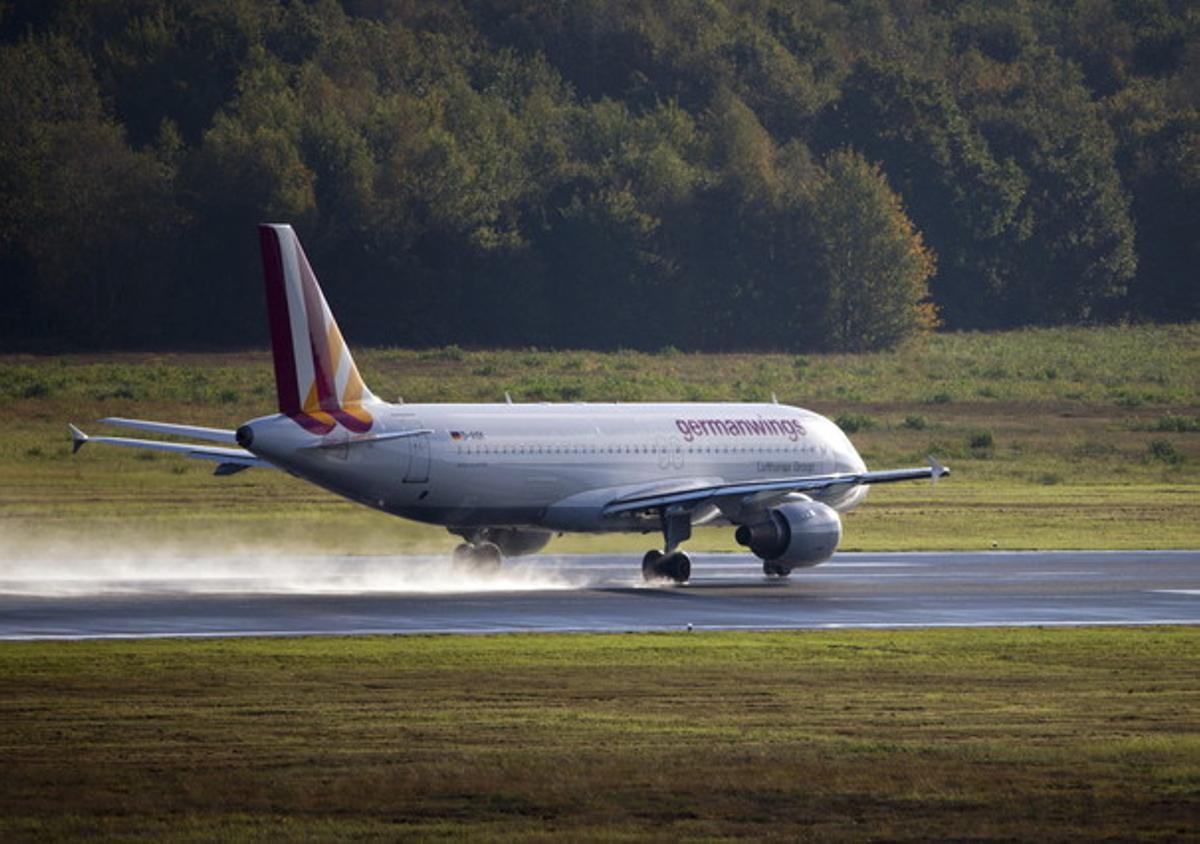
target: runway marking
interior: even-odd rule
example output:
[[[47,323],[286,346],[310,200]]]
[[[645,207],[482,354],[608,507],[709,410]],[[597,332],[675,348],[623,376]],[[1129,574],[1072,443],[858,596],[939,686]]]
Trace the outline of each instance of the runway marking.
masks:
[[[825,569],[840,568],[914,568],[927,567],[925,564],[915,563],[891,562],[829,562],[820,566]]]
[[[1200,597],[1200,589],[1159,589],[1157,590],[1149,590],[1150,592],[1162,594],[1171,594],[1191,596],[1196,597]]]

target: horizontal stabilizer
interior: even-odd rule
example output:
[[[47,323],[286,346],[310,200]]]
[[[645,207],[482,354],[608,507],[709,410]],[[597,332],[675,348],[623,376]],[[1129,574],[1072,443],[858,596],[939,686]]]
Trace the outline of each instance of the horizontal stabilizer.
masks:
[[[71,424],[74,451],[78,451],[84,443],[94,443],[144,449],[178,454],[191,458],[208,460],[227,465],[236,465],[243,468],[259,467],[264,468],[274,468],[273,464],[260,459],[248,451],[240,448],[227,448],[191,443],[178,443],[118,437],[90,437]],[[230,469],[217,474],[233,474]]]
[[[248,463],[227,462],[223,462],[218,465],[213,474],[216,476],[228,476],[238,473],[252,467]]]
[[[72,435],[72,454],[76,453],[89,441],[89,437],[73,424],[67,423]]]
[[[189,437],[207,441],[234,444],[236,440],[235,431],[224,429],[114,417],[108,417],[98,420],[103,423],[167,435]]]

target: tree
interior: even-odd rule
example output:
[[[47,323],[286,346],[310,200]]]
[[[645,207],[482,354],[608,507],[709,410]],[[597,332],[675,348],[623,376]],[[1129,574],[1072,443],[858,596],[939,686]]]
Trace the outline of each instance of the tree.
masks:
[[[1007,232],[1001,260],[1002,297],[997,310],[999,327],[1093,321],[1113,316],[1136,270],[1137,260],[1129,200],[1116,165],[1114,134],[1082,83],[1081,71],[1047,48],[1037,48],[1006,70],[1005,83],[976,89],[970,96],[969,110],[997,159],[1013,161],[1026,176],[1029,185],[1016,212],[1017,224]]]
[[[121,126],[104,115],[96,82],[87,59],[63,38],[35,38],[0,47],[0,76],[6,80],[0,99],[0,268],[4,269],[0,290],[6,304],[0,337],[9,340],[49,335],[67,346],[147,342],[159,336],[162,326],[150,317],[168,294],[163,285],[164,263],[180,215],[172,200],[174,169],[151,152],[130,149]]]
[[[984,138],[957,102],[945,81],[927,78],[896,65],[864,58],[843,83],[841,98],[824,112],[818,134],[819,149],[828,150],[849,144],[882,165],[914,220],[939,256],[939,273],[932,283],[935,297],[948,323],[956,327],[983,327],[993,325],[1003,285],[998,258],[1012,243],[1017,210],[1027,188],[1024,174],[1011,162],[997,162]]]
[[[820,334],[831,349],[857,351],[885,349],[936,324],[936,313],[928,298],[928,281],[935,268],[935,259],[904,212],[900,199],[890,188],[881,169],[852,150],[838,150],[826,158],[824,175],[812,197],[812,231],[816,273],[815,281],[820,303]]]

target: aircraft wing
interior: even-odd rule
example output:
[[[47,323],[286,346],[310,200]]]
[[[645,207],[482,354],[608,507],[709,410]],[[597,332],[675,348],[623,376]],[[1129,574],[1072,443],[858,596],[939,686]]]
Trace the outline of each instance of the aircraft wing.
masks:
[[[271,463],[263,461],[244,449],[220,447],[189,443],[179,443],[119,437],[88,436],[71,423],[70,427],[74,453],[88,443],[97,443],[161,451],[179,454],[192,458],[218,462],[215,474],[227,476],[251,467],[275,468]],[[139,423],[143,425],[156,425],[161,432],[170,433],[167,428],[184,429],[192,426],[175,426],[164,423]],[[200,429],[214,432],[218,429]]]
[[[669,491],[632,495],[616,498],[603,508],[604,515],[611,516],[632,512],[662,510],[669,508],[691,509],[704,504],[733,499],[770,498],[798,492],[805,493],[819,492],[834,487],[848,487],[929,478],[936,482],[937,478],[949,474],[949,470],[931,456],[929,466],[872,472],[852,473],[840,473],[720,484]]]

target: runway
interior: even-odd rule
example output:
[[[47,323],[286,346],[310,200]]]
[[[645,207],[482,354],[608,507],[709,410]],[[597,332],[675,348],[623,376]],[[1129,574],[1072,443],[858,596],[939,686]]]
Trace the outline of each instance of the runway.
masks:
[[[0,640],[44,639],[346,634],[486,633],[529,631],[614,631],[701,630],[968,626],[1200,624],[1200,551],[1086,552],[842,553],[821,567],[797,571],[786,581],[766,580],[756,560],[742,554],[694,554],[692,582],[683,586],[642,584],[637,558],[611,555],[543,556],[511,563],[494,578],[457,573],[442,557],[237,558],[98,561],[56,567],[55,561],[0,562]]]

